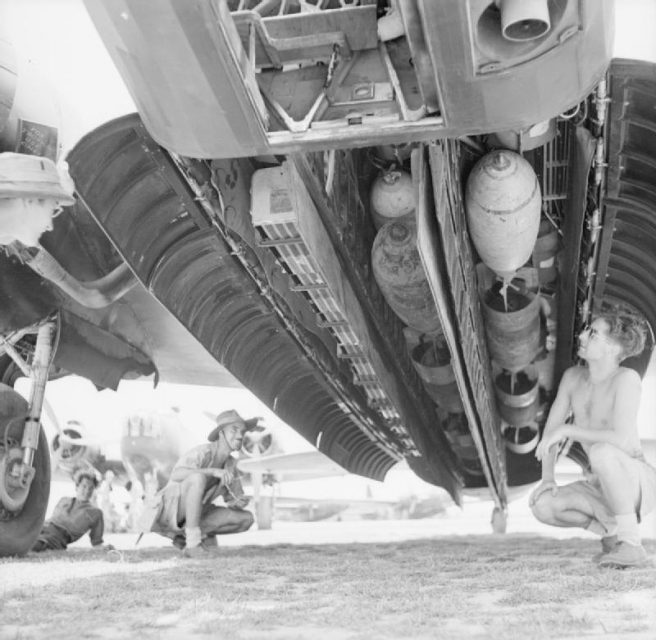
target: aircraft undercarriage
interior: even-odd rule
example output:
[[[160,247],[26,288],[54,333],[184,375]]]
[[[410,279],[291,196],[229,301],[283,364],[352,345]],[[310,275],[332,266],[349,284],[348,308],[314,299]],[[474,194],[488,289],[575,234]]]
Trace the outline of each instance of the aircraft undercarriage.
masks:
[[[336,262],[371,330],[366,334],[372,374],[368,380],[354,364],[363,362],[339,342],[340,329],[356,320],[353,308],[344,309],[344,317],[337,321],[320,312],[312,285],[295,273],[285,248],[299,245],[298,238],[271,237],[252,224],[252,182],[257,170],[277,165],[252,159],[200,161],[168,153],[153,142],[135,115],[110,123],[81,142],[70,156],[71,169],[83,201],[72,214],[73,219],[93,216],[139,279],[228,370],[314,445],[349,471],[381,479],[395,461],[405,458],[422,478],[448,489],[457,500],[462,487],[489,487],[496,503],[492,521],[494,531],[505,530],[506,486],[538,480],[540,467],[531,457],[506,452],[498,426],[490,366],[474,278],[475,267],[466,231],[457,221],[463,218],[460,176],[467,173],[480,149],[449,142],[418,146],[408,166],[421,196],[420,209],[438,242],[445,261],[434,277],[448,297],[441,301],[441,320],[452,357],[466,383],[459,391],[469,415],[444,412],[432,402],[413,366],[402,324],[389,308],[371,274],[369,258],[374,232],[365,194],[380,164],[371,162],[372,150],[291,155],[284,164],[299,175],[315,202],[323,202],[318,219],[335,251]],[[558,217],[562,217],[555,190],[567,188],[561,170],[568,165],[569,146],[561,143],[544,155],[539,153],[532,159]],[[326,176],[333,173],[332,194],[348,194],[344,200],[326,198]],[[395,369],[402,387],[383,377],[387,366]]]
[[[21,333],[36,333],[33,351],[27,359],[15,350],[11,342],[11,336],[4,339],[2,346],[31,380],[29,403],[8,385],[0,383],[0,428],[2,432],[0,443],[0,552],[4,555],[22,555],[31,548],[41,530],[49,498],[50,480],[50,460],[47,441],[40,423],[46,385],[59,334],[58,316],[46,319],[38,325]]]

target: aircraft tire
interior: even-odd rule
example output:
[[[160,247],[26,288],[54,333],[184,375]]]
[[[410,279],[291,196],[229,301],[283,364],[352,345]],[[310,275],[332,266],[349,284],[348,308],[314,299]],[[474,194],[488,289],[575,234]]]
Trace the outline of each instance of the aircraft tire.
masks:
[[[33,463],[35,470],[35,475],[23,509],[17,516],[4,519],[4,510],[0,509],[0,557],[25,555],[32,547],[40,532],[44,521],[50,493],[50,459],[46,437],[41,427],[40,431],[38,448],[35,454]],[[6,385],[0,385],[0,439],[0,454],[3,450],[5,437],[20,442],[23,430],[23,421],[13,419],[27,413],[27,403],[19,394]]]

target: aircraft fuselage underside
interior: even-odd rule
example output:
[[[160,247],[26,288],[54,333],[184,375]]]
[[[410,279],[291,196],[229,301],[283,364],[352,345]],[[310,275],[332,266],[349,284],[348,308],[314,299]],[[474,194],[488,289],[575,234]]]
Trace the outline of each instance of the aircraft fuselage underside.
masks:
[[[421,478],[447,489],[457,501],[463,488],[488,487],[497,507],[497,529],[503,529],[508,487],[538,481],[541,470],[532,453],[563,370],[573,362],[575,333],[602,304],[621,303],[656,324],[654,295],[634,283],[647,280],[654,268],[641,233],[654,225],[638,197],[649,192],[642,164],[650,138],[634,132],[653,129],[644,107],[654,93],[652,73],[641,69],[637,82],[609,80],[612,3],[598,0],[545,2],[540,13],[513,23],[498,4],[487,0],[317,2],[316,11],[303,10],[299,2],[236,0],[84,0],[90,15],[140,111],[105,124],[82,139],[68,157],[80,199],[44,244],[74,276],[99,275],[125,262],[144,287],[101,311],[84,309],[45,280],[38,300],[16,294],[32,275],[23,255],[0,258],[20,275],[1,285],[16,296],[16,309],[32,324],[59,306],[64,327],[76,327],[67,358],[55,358],[56,375],[85,369],[80,342],[106,347],[85,376],[98,378],[104,358],[110,358],[111,387],[124,375],[152,373],[166,355],[168,377],[184,378],[198,359],[191,346],[149,341],[158,314],[142,302],[151,294],[218,362],[312,444],[349,471],[381,480],[394,463],[404,458]],[[522,253],[514,224],[476,231],[470,214],[475,168],[502,172],[510,161],[531,176],[527,196],[511,181],[500,189],[508,207],[490,225],[535,204],[534,246],[513,268],[495,267],[488,261]],[[508,299],[523,299],[535,315],[500,341],[496,331],[495,285]],[[624,111],[613,100],[611,88],[624,95],[633,126],[623,125]],[[645,251],[633,262],[623,251],[625,235]],[[528,358],[511,361],[519,344],[527,344]],[[607,172],[614,199],[606,220]],[[16,312],[4,323],[15,332],[21,323]],[[624,165],[630,168],[631,186],[620,179]],[[499,210],[480,204],[479,218]],[[649,353],[633,364],[643,373]],[[495,185],[489,182],[478,191],[488,195]]]

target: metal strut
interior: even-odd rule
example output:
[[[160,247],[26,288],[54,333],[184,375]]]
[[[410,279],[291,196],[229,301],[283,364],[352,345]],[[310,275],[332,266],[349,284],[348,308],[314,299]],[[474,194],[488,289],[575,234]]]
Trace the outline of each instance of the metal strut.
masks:
[[[30,373],[31,383],[28,414],[26,418],[21,445],[10,448],[0,462],[0,501],[5,509],[11,512],[19,512],[25,504],[35,473],[33,465],[34,457],[39,445],[40,420],[49,370],[55,353],[60,324],[58,315],[46,319],[38,326],[36,344]]]

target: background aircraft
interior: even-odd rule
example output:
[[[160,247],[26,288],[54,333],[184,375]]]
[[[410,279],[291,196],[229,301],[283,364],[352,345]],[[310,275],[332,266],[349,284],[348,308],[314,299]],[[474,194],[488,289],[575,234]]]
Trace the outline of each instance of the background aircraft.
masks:
[[[268,432],[267,446],[247,445],[241,453],[239,466],[247,495],[253,498],[252,505],[258,528],[267,529],[277,520],[314,521],[328,519],[371,519],[426,518],[445,513],[453,503],[446,492],[420,480],[405,463],[401,463],[390,470],[383,482],[367,480],[350,474],[317,451],[284,452],[283,439]],[[129,531],[140,510],[144,493],[156,490],[155,478],[164,483],[172,466],[189,444],[201,444],[202,438],[184,425],[180,409],[164,412],[139,411],[124,420],[119,443],[84,437],[84,425],[67,423],[63,431],[74,429],[81,436],[66,443],[70,452],[64,455],[57,434],[52,443],[54,478],[69,480],[73,471],[81,466],[91,466],[103,477],[112,479],[102,485],[98,493],[98,504],[105,510],[108,531]],[[582,478],[580,465],[561,455],[556,472],[557,483],[565,484]],[[489,501],[488,489],[467,489],[464,495],[464,506]],[[511,488],[509,501],[525,500],[535,484]],[[656,439],[643,439],[642,446],[648,460],[656,466]],[[59,482],[54,490],[63,494],[70,491],[70,482]],[[112,458],[119,449],[122,456]]]
[[[572,362],[575,335],[595,309],[618,303],[655,325],[654,276],[650,137],[645,119],[656,93],[652,66],[612,61],[613,5],[599,0],[530,3],[536,14],[514,21],[503,8],[484,0],[429,2],[326,4],[304,13],[296,2],[99,2],[84,3],[140,114],[110,121],[81,140],[67,156],[78,188],[78,202],[57,221],[36,252],[12,245],[1,255],[3,350],[0,378],[11,386],[22,371],[39,371],[37,400],[47,379],[77,372],[101,387],[115,388],[121,379],[139,377],[223,386],[244,384],[309,442],[347,470],[378,479],[402,458],[424,479],[447,490],[458,502],[466,489],[487,488],[495,502],[495,529],[503,530],[510,488],[533,483],[541,473],[532,456],[507,449],[497,401],[498,355],[490,360],[489,318],[482,313],[477,266],[485,248],[472,241],[462,196],[475,165],[498,145],[519,152],[534,171],[541,195],[539,211],[561,247],[559,256],[530,257],[557,279],[536,293],[556,315],[538,314],[540,404],[547,406],[562,370]],[[378,211],[371,193],[381,171],[390,180],[400,172],[413,199],[416,240],[409,263],[425,269],[419,302],[440,321],[428,327],[399,310],[371,260]],[[45,511],[47,450],[14,426],[3,446],[1,554],[25,552]],[[56,110],[28,96],[29,75],[16,63],[9,33],[3,50],[2,148],[57,157],[60,143]],[[426,370],[450,366],[453,377],[447,385],[426,379]],[[526,431],[534,441],[547,413],[541,408]],[[644,374],[654,338],[643,355],[630,364]],[[38,425],[38,403],[32,403],[29,425]],[[21,403],[6,389],[7,409]],[[513,243],[498,253],[512,256]]]
[[[158,468],[164,483],[172,465],[188,447],[202,443],[211,426],[214,412],[195,409],[221,391],[206,389],[204,394],[191,394],[183,388],[150,392],[138,383],[123,388],[118,393],[97,391],[84,380],[68,380],[56,381],[47,393],[56,409],[46,412],[45,428],[51,442],[54,479],[69,479],[74,469],[89,464],[103,476],[110,470],[113,477],[114,504],[100,493],[98,501],[103,501],[107,512],[115,511],[114,522],[125,528],[130,526],[131,514],[124,509],[130,505],[133,513],[138,513],[146,486],[154,492]],[[268,527],[275,519],[316,520],[328,518],[410,518],[429,517],[443,512],[452,502],[445,492],[421,480],[404,464],[397,465],[388,472],[383,483],[348,474],[326,457],[312,449],[285,425],[281,424],[247,392],[234,390],[226,394],[245,416],[260,411],[276,426],[256,435],[262,436],[244,447],[240,464],[247,493],[253,497],[255,486],[260,487],[261,504],[253,503],[260,528]],[[562,456],[557,468],[558,483],[570,482],[581,477],[579,465]],[[74,428],[80,437],[67,442],[72,451],[63,455],[55,426],[56,414],[61,414],[64,431]],[[482,489],[465,490],[464,505],[490,501],[489,491]],[[649,460],[656,465],[656,440],[643,438],[643,449]],[[534,485],[526,485],[511,489],[509,501],[524,500]],[[179,403],[174,410],[155,410],[165,399]],[[116,428],[94,422],[92,416],[99,413]],[[78,399],[76,406],[68,406],[61,399],[74,396]],[[70,484],[58,482],[55,491],[70,491]],[[71,415],[85,416],[83,421],[65,420]],[[123,490],[133,480],[135,491]],[[643,413],[651,410],[648,401],[643,408]],[[225,405],[215,400],[217,411]],[[144,402],[148,409],[136,410]]]
[[[350,476],[345,470],[316,450],[298,450],[299,445],[284,425],[279,424],[274,428],[268,428],[247,438],[239,455],[245,490],[253,499],[253,508],[259,528],[270,528],[273,517],[302,520],[320,520],[348,511],[345,517],[352,518],[362,514],[372,517],[427,517],[442,511],[450,501],[444,492],[418,480],[410,470],[390,472],[385,483],[370,481],[365,484],[351,476],[346,481],[347,487],[313,484],[305,481]],[[100,486],[99,499],[108,513],[108,522],[118,521],[111,513],[112,509],[124,515],[122,527],[129,527],[140,511],[143,496],[154,492],[165,484],[175,463],[186,450],[204,441],[204,433],[210,431],[215,413],[204,411],[189,411],[176,407],[169,410],[139,410],[124,414],[112,437],[97,427],[90,429],[81,421],[69,418],[62,426],[48,404],[46,433],[55,432],[51,440],[53,478],[70,480],[74,472],[81,467],[92,467],[102,479],[107,477],[117,499],[111,504],[108,487]]]

